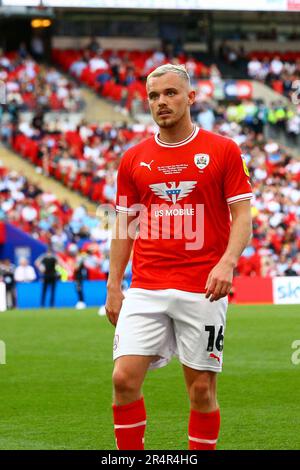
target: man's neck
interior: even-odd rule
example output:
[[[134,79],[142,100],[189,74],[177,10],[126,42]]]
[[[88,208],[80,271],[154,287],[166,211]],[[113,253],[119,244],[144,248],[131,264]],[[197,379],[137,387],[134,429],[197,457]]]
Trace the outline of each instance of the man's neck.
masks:
[[[169,143],[174,143],[179,142],[186,139],[187,138],[192,134],[194,127],[193,123],[190,121],[187,125],[183,126],[181,123],[179,128],[179,126],[175,126],[171,128],[160,128],[159,131],[159,139],[164,142]]]

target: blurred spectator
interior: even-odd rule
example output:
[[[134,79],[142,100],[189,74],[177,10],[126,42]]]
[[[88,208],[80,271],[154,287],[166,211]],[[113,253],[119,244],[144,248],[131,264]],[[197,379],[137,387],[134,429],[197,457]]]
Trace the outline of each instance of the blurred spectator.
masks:
[[[76,261],[76,265],[74,273],[74,280],[78,297],[78,301],[76,305],[76,309],[82,309],[86,307],[84,296],[83,287],[83,281],[87,279],[88,277],[88,272],[86,267],[85,266],[85,257],[79,255]]]
[[[26,59],[26,58],[28,55],[28,51],[27,46],[25,42],[21,42],[18,49],[18,54],[21,59]]]
[[[203,104],[202,108],[199,113],[197,117],[197,121],[200,127],[204,129],[209,131],[213,131],[214,126],[215,122],[215,116],[213,111],[210,106]]]
[[[49,245],[46,254],[40,256],[35,262],[36,267],[40,272],[43,278],[42,294],[41,299],[41,307],[45,307],[46,294],[48,289],[50,289],[50,306],[54,307],[55,300],[55,296],[56,284],[58,278],[57,267],[58,263],[58,259]]]
[[[229,55],[230,48],[227,42],[225,40],[223,41],[222,41],[219,47],[219,58],[222,60],[227,62],[228,58],[228,53]]]
[[[31,42],[31,49],[33,57],[38,61],[40,61],[44,59],[45,52],[45,48],[43,40],[41,36],[37,34],[33,36]]]
[[[98,70],[106,70],[110,67],[109,66],[105,59],[103,58],[102,53],[101,51],[98,51],[94,57],[89,61],[89,66],[92,73]]]
[[[263,81],[269,76],[270,70],[270,63],[268,58],[264,58],[262,62],[261,63],[260,68],[255,78]]]
[[[55,233],[51,236],[51,245],[54,251],[57,252],[64,252],[68,239],[68,235],[64,232],[63,227],[58,227],[55,229]]]
[[[122,61],[117,52],[113,50],[108,60],[109,60],[109,63],[112,75],[114,79],[116,84],[120,84],[121,83],[121,79],[120,74],[122,66]]]
[[[260,76],[261,68],[261,62],[255,57],[253,57],[249,62],[247,68],[248,66],[248,74],[250,78],[254,79],[259,77]]]
[[[8,309],[12,309],[16,307],[16,298],[15,281],[14,277],[15,267],[10,261],[9,259],[4,259],[0,264],[0,279],[5,283],[6,291],[6,301],[7,307]]]
[[[116,182],[113,175],[109,174],[108,174],[106,178],[106,181],[103,189],[103,193],[104,197],[107,202],[114,203],[116,198]]]
[[[283,70],[284,65],[279,56],[275,56],[271,62],[270,65],[270,71],[271,77],[276,79],[279,78],[280,75]]]
[[[189,75],[191,80],[195,79],[196,77],[197,65],[196,61],[191,54],[189,54],[185,63],[185,66],[187,71]]]
[[[3,49],[1,47],[0,52],[0,66],[4,68],[5,69],[9,69],[11,62],[9,58],[5,56]]]
[[[227,61],[230,65],[234,66],[238,60],[239,58],[237,51],[234,48],[230,47],[227,56]]]
[[[293,260],[289,259],[291,260],[288,260],[288,264],[286,270],[284,271],[284,275],[287,276],[297,276],[298,274],[294,268],[293,265]]]
[[[144,113],[144,107],[143,100],[140,93],[137,90],[134,94],[131,104],[131,115],[133,118],[137,118],[140,115]]]
[[[80,77],[83,71],[88,65],[88,61],[84,58],[83,57],[73,62],[70,68],[70,73],[78,78]]]
[[[297,276],[300,276],[300,252],[298,252],[296,256],[296,258],[294,264],[293,263],[292,267],[295,271],[297,274]]]
[[[99,40],[94,36],[92,36],[89,43],[88,42],[87,48],[90,52],[95,53],[101,51],[101,45]]]
[[[144,65],[143,71],[143,75],[146,76],[147,75],[153,70],[164,63],[166,58],[165,53],[161,50],[157,50],[152,53],[152,54],[146,61]]]
[[[14,275],[14,278],[16,282],[31,282],[35,280],[36,280],[36,274],[34,268],[31,266],[26,258],[21,258],[19,262],[19,264],[16,268]]]
[[[209,77],[210,79],[215,85],[220,83],[222,80],[222,75],[220,70],[217,65],[213,63],[210,67],[209,70]]]

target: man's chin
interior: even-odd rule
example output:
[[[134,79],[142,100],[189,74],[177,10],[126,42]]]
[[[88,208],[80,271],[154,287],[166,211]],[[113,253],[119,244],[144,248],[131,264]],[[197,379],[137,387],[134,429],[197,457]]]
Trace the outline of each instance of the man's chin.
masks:
[[[176,123],[173,119],[169,118],[163,118],[165,119],[159,118],[158,118],[156,122],[159,127],[162,128],[169,128],[173,127]]]

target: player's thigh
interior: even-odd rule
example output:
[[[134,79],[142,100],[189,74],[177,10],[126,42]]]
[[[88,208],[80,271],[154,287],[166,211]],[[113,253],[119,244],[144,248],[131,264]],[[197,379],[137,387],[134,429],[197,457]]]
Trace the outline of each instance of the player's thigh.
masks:
[[[156,356],[129,355],[125,355],[120,357],[115,360],[113,374],[113,380],[114,386],[121,388],[124,387],[140,388],[142,385],[145,378],[146,373],[152,361],[156,360]]]
[[[196,294],[185,292],[179,294],[176,304],[174,316],[174,323],[177,346],[178,346],[179,358],[182,364],[192,369],[215,372],[220,372],[222,368],[223,344],[226,321],[226,316],[228,301],[226,297],[214,302],[210,302],[203,294]]]

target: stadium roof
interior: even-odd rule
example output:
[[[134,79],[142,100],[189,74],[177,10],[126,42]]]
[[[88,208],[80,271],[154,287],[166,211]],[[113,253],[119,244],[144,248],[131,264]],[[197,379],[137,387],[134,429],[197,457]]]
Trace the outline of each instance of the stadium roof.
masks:
[[[141,3],[140,0],[49,0],[0,0],[1,6],[31,6],[35,7],[42,6],[46,7],[81,8],[115,8],[119,9],[126,8],[134,9],[179,10],[216,10],[255,11],[296,11],[300,12],[300,0],[252,0],[250,3],[244,4],[238,0],[227,0],[227,3],[222,0],[210,0],[209,3],[205,0],[164,0],[164,3],[159,0],[145,0]]]

